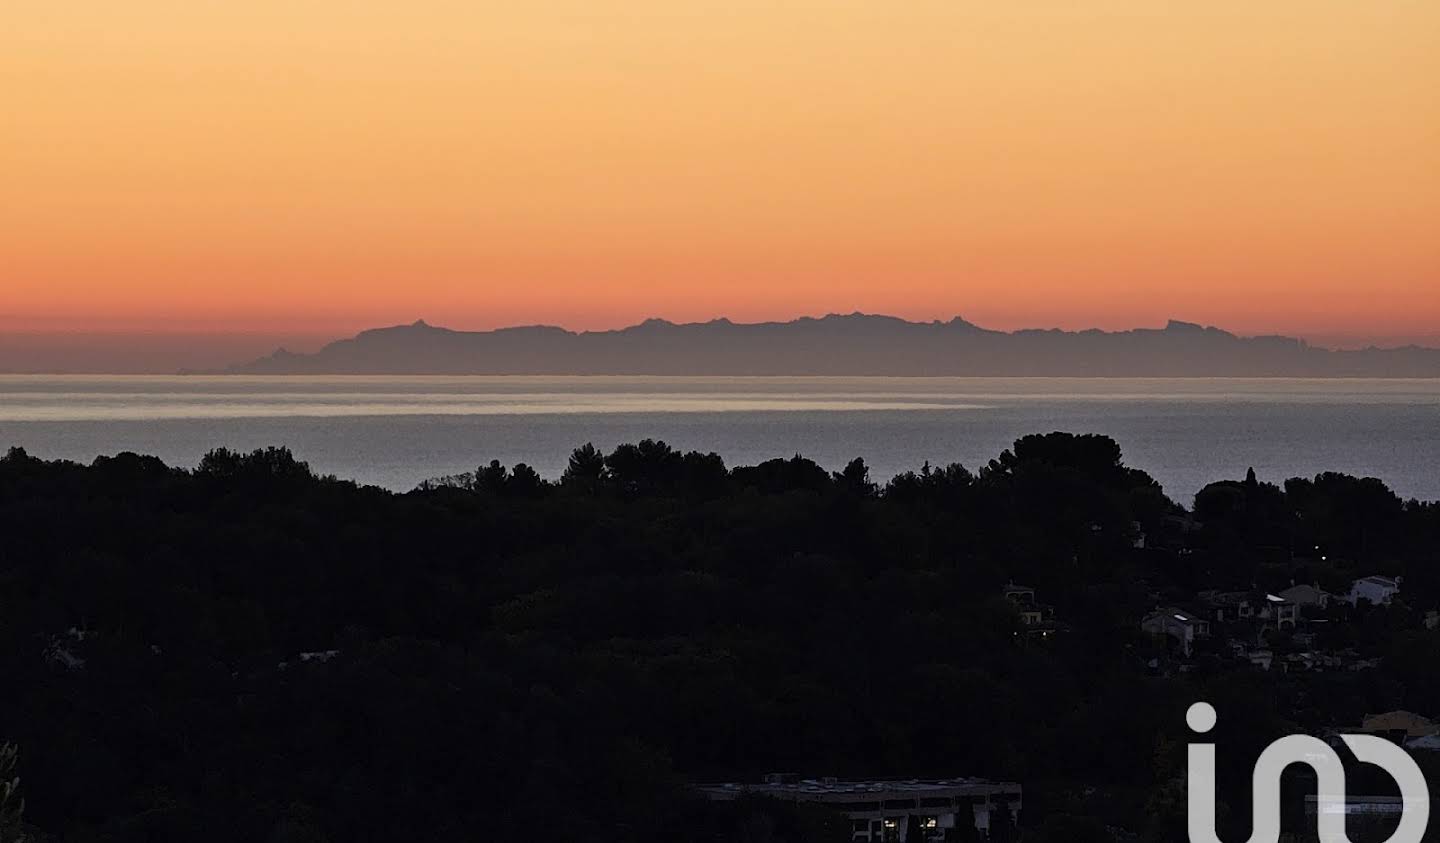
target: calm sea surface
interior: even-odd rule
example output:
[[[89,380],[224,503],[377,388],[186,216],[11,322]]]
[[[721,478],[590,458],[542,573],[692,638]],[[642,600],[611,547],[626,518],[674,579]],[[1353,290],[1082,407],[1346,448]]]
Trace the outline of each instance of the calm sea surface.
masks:
[[[685,449],[716,450],[732,465],[801,453],[833,469],[863,455],[878,480],[929,461],[978,467],[1023,434],[1056,430],[1106,433],[1120,441],[1127,463],[1155,475],[1172,497],[1188,506],[1195,491],[1212,479],[1241,477],[1251,465],[1265,481],[1335,470],[1381,478],[1406,498],[1440,499],[1440,380],[853,378],[447,377],[300,377],[0,376],[0,448],[19,444],[36,456],[82,460],[126,450],[158,455],[171,464],[191,466],[210,448],[288,445],[321,472],[403,490],[430,476],[469,470],[489,459],[529,463],[548,476],[558,476],[571,449],[588,441],[605,448],[651,436]]]

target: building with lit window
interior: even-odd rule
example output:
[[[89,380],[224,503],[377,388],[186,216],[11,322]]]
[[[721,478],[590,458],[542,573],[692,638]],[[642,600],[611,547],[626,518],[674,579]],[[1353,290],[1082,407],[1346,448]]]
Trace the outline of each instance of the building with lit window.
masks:
[[[1194,613],[1171,607],[1157,610],[1142,620],[1141,625],[1142,630],[1156,636],[1167,636],[1175,640],[1186,657],[1191,656],[1195,642],[1210,635],[1210,623]]]

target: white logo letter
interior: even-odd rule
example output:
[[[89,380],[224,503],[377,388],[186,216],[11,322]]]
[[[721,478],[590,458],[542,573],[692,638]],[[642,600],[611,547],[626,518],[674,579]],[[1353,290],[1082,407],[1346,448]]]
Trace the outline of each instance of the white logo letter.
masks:
[[[1292,735],[1273,742],[1256,763],[1252,779],[1253,799],[1253,831],[1248,843],[1278,843],[1280,836],[1280,781],[1283,771],[1292,764],[1305,764],[1315,772],[1318,786],[1317,801],[1318,834],[1322,840],[1347,841],[1345,773],[1339,756],[1325,742],[1309,736]],[[1400,786],[1402,797],[1402,814],[1398,829],[1385,843],[1419,843],[1428,824],[1429,796],[1425,777],[1413,760],[1399,747],[1383,739],[1366,735],[1345,735],[1341,738],[1361,762],[1375,764],[1388,772]],[[1188,754],[1188,834],[1190,843],[1221,843],[1215,831],[1215,745],[1190,744]],[[1218,719],[1211,705],[1201,702],[1191,706],[1186,715],[1188,727],[1198,734],[1209,733]]]

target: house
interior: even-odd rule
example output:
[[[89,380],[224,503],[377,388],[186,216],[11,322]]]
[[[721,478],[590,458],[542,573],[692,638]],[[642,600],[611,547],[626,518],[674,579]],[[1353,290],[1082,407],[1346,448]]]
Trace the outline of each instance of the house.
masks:
[[[1287,672],[1323,671],[1346,669],[1355,661],[1353,652],[1344,651],[1305,650],[1287,654],[1280,659],[1282,669]],[[1258,659],[1247,649],[1241,655],[1249,660],[1254,665],[1264,667],[1261,663],[1262,659]],[[1274,658],[1273,652],[1267,650],[1254,652],[1270,653],[1269,658],[1273,664]]]
[[[1440,733],[1440,726],[1430,719],[1408,711],[1399,710],[1376,715],[1366,715],[1358,732],[1386,737],[1400,741],[1407,739],[1432,736]]]
[[[1250,664],[1262,670],[1268,671],[1272,668],[1274,661],[1274,652],[1268,649],[1256,649],[1247,652],[1246,657]]]
[[[1267,592],[1263,597],[1263,601],[1258,616],[1277,629],[1292,629],[1297,625],[1299,610],[1298,605],[1282,596]]]
[[[1002,591],[1004,598],[1014,606],[1027,634],[1032,637],[1049,637],[1056,629],[1054,622],[1054,608],[1036,601],[1036,589],[1028,586],[1018,585],[1012,582],[1007,584]]]
[[[1346,602],[1356,606],[1362,598],[1374,605],[1390,605],[1394,597],[1399,593],[1402,581],[1400,577],[1389,577],[1373,575],[1353,581],[1349,594],[1344,598]]]
[[[1042,607],[1032,605],[1019,607],[1019,615],[1022,622],[1026,627],[1037,627],[1044,623],[1046,618],[1046,612]]]
[[[1421,737],[1407,738],[1404,742],[1404,747],[1411,752],[1419,751],[1432,752],[1440,752],[1440,735],[1426,735]]]
[[[1210,623],[1196,614],[1171,607],[1157,610],[1143,619],[1140,626],[1142,630],[1153,635],[1163,635],[1175,639],[1186,657],[1192,655],[1194,641],[1210,636]]]
[[[1271,670],[1276,660],[1276,656],[1272,650],[1262,645],[1256,645],[1249,641],[1231,638],[1227,642],[1227,647],[1230,654],[1235,659],[1246,662],[1259,669],[1267,671]],[[1283,658],[1280,665],[1285,669],[1287,662]]]
[[[1398,796],[1358,794],[1349,792],[1341,800],[1329,795],[1322,797],[1310,792],[1303,797],[1303,827],[1315,830],[1320,814],[1343,813],[1344,832],[1334,836],[1340,840],[1388,840],[1403,816],[1407,813],[1404,799]],[[1332,839],[1323,835],[1320,840]],[[1301,839],[1317,839],[1312,836]]]
[[[1221,624],[1254,617],[1254,610],[1250,593],[1242,591],[1226,592],[1212,590],[1199,593],[1199,602],[1211,619]]]
[[[1294,628],[1298,621],[1298,605],[1277,594],[1262,592],[1229,592],[1207,591],[1200,594],[1200,600],[1211,620],[1220,623],[1255,620],[1264,628],[1285,629]]]
[[[1036,598],[1036,591],[1033,587],[1021,585],[1011,582],[1005,585],[1002,591],[1004,598],[1009,601],[1016,604],[1033,603]]]
[[[1318,587],[1319,585],[1299,584],[1278,592],[1278,596],[1302,608],[1313,607],[1323,609],[1328,608],[1331,595]]]
[[[1023,804],[1020,784],[975,778],[885,780],[840,780],[832,778],[796,780],[793,776],[771,774],[758,784],[733,783],[701,785],[696,789],[712,802],[732,801],[750,795],[824,805],[845,814],[852,823],[851,840],[859,842],[898,841],[902,843],[921,843],[944,840],[947,834],[968,825],[980,837],[989,837],[993,820],[1000,814],[1002,804],[1015,823]],[[910,817],[916,817],[925,840],[921,841],[906,840]]]
[[[1131,521],[1132,546],[1136,549],[1145,549],[1147,546],[1147,535],[1140,521]]]

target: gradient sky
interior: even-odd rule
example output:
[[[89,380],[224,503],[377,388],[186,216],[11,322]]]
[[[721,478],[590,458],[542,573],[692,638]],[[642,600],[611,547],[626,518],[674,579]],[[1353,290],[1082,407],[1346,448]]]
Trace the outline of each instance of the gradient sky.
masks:
[[[961,314],[986,326],[1136,327],[1179,317],[1249,333],[1274,331],[1343,341],[1440,335],[1440,3],[1435,0],[1085,0],[527,0],[523,2],[323,0],[8,0],[0,33],[0,327],[12,334],[157,332],[328,335],[419,318],[466,329],[537,321],[584,329],[629,324],[645,317],[766,319],[858,309],[926,319]]]

